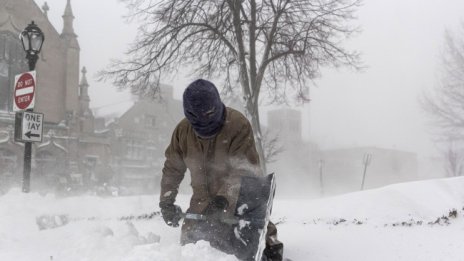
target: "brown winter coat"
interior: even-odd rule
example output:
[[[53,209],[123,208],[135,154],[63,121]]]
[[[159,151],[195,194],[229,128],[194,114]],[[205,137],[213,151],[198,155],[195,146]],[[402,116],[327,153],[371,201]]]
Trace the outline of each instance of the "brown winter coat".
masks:
[[[251,125],[244,115],[234,109],[226,107],[226,117],[224,125],[217,135],[208,139],[203,139],[197,136],[187,119],[183,119],[174,130],[170,144],[165,153],[166,158],[161,181],[160,205],[164,203],[174,203],[177,195],[179,186],[187,169],[191,172],[191,184],[193,192],[187,212],[201,214],[214,196],[220,195],[226,197],[230,204],[225,214],[233,217],[240,188],[240,175],[263,175],[259,166],[259,157],[256,149]],[[195,220],[184,220],[181,239],[182,244],[195,242],[190,236],[195,233]],[[269,222],[267,229],[266,242],[267,247],[281,243],[277,239],[277,230],[273,223]],[[229,231],[222,231],[223,237]]]
[[[224,125],[218,134],[212,138],[204,139],[198,137],[187,119],[183,119],[174,130],[170,144],[165,152],[166,160],[164,165],[161,186],[160,202],[169,203],[174,203],[182,179],[187,168],[190,172],[191,176],[191,184],[193,191],[188,212],[201,214],[214,196],[219,195],[223,196],[230,202],[228,211],[232,216],[238,195],[241,175],[262,175],[259,171],[259,158],[255,146],[252,129],[248,120],[239,112],[231,108],[226,108],[226,117]]]

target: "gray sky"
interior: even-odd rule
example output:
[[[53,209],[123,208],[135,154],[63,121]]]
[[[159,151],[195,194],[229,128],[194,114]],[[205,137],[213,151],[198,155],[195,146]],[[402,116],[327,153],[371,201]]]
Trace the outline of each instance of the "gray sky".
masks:
[[[416,151],[420,154],[435,153],[429,132],[430,127],[426,122],[426,117],[422,111],[418,100],[425,90],[431,88],[437,83],[440,57],[443,49],[444,33],[446,29],[455,30],[464,19],[464,1],[449,0],[365,0],[364,6],[360,9],[359,18],[363,31],[349,43],[363,53],[363,59],[368,68],[362,73],[356,73],[346,70],[337,71],[327,70],[318,82],[319,88],[312,88],[311,121],[313,125],[311,138],[328,147],[359,145],[374,145]]]
[[[100,70],[105,68],[109,63],[111,59],[121,58],[134,37],[135,37],[137,26],[134,24],[127,23],[123,16],[127,13],[124,5],[118,0],[100,0],[96,1],[86,0],[71,0],[72,9],[75,17],[74,22],[74,27],[81,49],[80,65],[86,67],[88,72],[89,90],[91,101],[90,105],[98,115],[108,115],[112,111],[123,112],[131,105],[130,96],[127,92],[119,92],[109,83],[97,82],[94,75]],[[63,24],[62,17],[67,0],[34,0],[40,7],[46,1],[50,8],[48,15],[49,19],[61,34]]]
[[[425,116],[418,103],[419,96],[437,82],[440,56],[442,50],[445,29],[457,30],[459,25],[464,19],[464,0],[365,0],[358,13],[359,18],[358,23],[363,31],[351,40],[347,45],[363,53],[363,61],[367,68],[361,73],[345,69],[336,70],[325,69],[321,78],[316,80],[317,86],[311,90],[312,100],[310,104],[305,106],[304,132],[306,138],[316,142],[323,148],[332,148],[352,146],[375,146],[408,150],[417,152],[421,155],[436,153],[429,134]],[[71,0],[75,18],[74,25],[81,47],[81,65],[87,67],[90,86],[91,106],[97,108],[97,114],[107,114],[113,110],[122,111],[130,105],[128,93],[119,93],[107,83],[96,82],[93,77],[96,72],[106,66],[111,58],[120,58],[135,35],[136,25],[128,23],[121,17],[127,13],[125,8],[118,0]],[[66,0],[47,0],[50,7],[49,16],[51,21],[61,32],[63,12]],[[178,89],[178,95],[187,82],[184,78],[173,82]],[[43,5],[44,0],[35,0],[39,5]]]

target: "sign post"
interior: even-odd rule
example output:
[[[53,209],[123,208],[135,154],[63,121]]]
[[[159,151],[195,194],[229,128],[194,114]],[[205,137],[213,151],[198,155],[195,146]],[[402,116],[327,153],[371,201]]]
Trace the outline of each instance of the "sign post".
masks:
[[[37,141],[37,138],[41,139],[43,114],[38,114],[39,116],[32,116],[35,103],[36,73],[31,67],[31,71],[20,74],[15,76],[13,110],[16,111],[15,122],[15,141],[21,142],[25,142],[24,164],[23,171],[23,182],[22,191],[26,193],[30,191],[31,156],[32,152],[32,141]],[[40,136],[36,137],[37,134],[31,131],[27,136],[24,132],[28,125],[32,128],[36,128],[40,127]],[[40,122],[35,121],[29,122],[27,120],[33,118],[40,118]]]

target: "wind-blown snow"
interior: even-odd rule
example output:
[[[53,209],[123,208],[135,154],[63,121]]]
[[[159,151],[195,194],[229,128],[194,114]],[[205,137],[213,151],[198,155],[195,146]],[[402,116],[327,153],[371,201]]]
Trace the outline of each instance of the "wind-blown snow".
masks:
[[[280,239],[285,243],[285,255],[295,261],[318,260],[463,260],[464,252],[464,219],[463,215],[464,197],[464,178],[459,177],[393,185],[379,189],[348,194],[335,197],[316,200],[283,200],[275,199],[272,219],[277,225]],[[137,216],[157,211],[157,195],[107,198],[87,196],[58,199],[53,196],[41,196],[35,193],[25,194],[15,189],[0,198],[0,260],[11,261],[53,260],[80,261],[142,261],[147,260],[231,261],[237,259],[211,248],[206,241],[184,246],[178,245],[180,228],[167,227],[158,215],[149,220],[138,220],[122,221],[121,217]],[[69,215],[70,223],[55,229],[39,230],[35,218],[44,214]],[[184,211],[189,197],[181,195],[179,201]],[[448,217],[451,209],[457,209],[457,217]]]

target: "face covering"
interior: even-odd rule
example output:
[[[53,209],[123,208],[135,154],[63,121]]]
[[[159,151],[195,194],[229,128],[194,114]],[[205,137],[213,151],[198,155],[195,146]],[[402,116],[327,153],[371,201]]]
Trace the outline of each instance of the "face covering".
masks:
[[[225,120],[225,107],[221,100],[217,89],[213,83],[202,79],[200,79],[191,83],[184,92],[183,97],[183,104],[185,116],[191,124],[196,133],[203,138],[207,138],[215,136],[219,132],[223,125]]]

